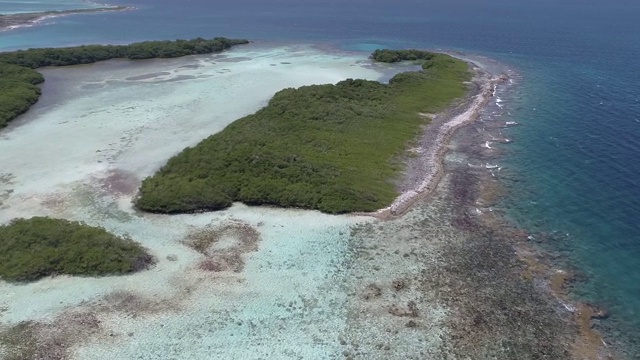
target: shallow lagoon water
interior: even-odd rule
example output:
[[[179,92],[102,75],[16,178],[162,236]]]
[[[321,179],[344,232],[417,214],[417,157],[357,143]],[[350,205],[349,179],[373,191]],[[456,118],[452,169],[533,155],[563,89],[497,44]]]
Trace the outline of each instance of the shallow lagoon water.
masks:
[[[139,180],[151,174],[177,152],[222,129],[229,123],[262,107],[275,92],[284,88],[319,83],[334,83],[349,77],[376,79],[382,76],[380,72],[366,66],[368,61],[361,57],[338,57],[303,47],[279,48],[268,50],[247,47],[241,50],[208,57],[194,57],[186,59],[142,62],[113,61],[88,66],[42,70],[46,78],[42,100],[27,114],[0,135],[3,154],[3,175],[10,183],[2,186],[13,191],[5,206],[11,206],[0,215],[3,222],[19,214],[38,213],[38,194],[49,195],[52,187],[64,188],[89,179],[105,177],[114,170],[122,170]],[[22,157],[9,156],[16,149],[20,149]]]
[[[400,219],[385,223],[370,217],[326,215],[312,211],[249,207],[239,204],[221,212],[172,216],[138,213],[130,203],[142,179],[157,170],[170,156],[219,130],[236,119],[260,108],[280,88],[316,83],[333,83],[349,77],[387,80],[393,72],[413,69],[406,66],[373,65],[361,54],[337,53],[306,46],[274,46],[252,45],[215,55],[139,62],[111,61],[85,66],[43,69],[46,79],[43,98],[33,109],[0,134],[0,160],[2,164],[2,224],[15,217],[46,215],[87,222],[139,241],[159,260],[153,268],[129,276],[94,278],[59,276],[24,285],[0,283],[0,322],[4,328],[30,321],[39,339],[54,339],[51,346],[76,359],[131,358],[330,358],[356,356],[374,359],[421,357],[440,358],[451,349],[449,321],[456,315],[441,298],[438,282],[448,276],[437,275],[444,261],[439,247],[465,241],[466,235],[450,226],[446,181],[435,201],[421,205]],[[258,233],[255,246],[243,246],[243,234],[231,232],[220,238],[212,255],[199,253],[184,244],[188,237],[208,229],[230,228],[249,228]],[[240,265],[233,271],[213,271],[206,266],[211,256],[231,249]]]
[[[87,66],[43,69],[47,80],[41,102],[0,135],[3,170],[1,222],[20,216],[49,215],[87,222],[130,237],[148,247],[159,263],[152,269],[128,276],[94,279],[60,276],[25,285],[1,284],[0,321],[7,327],[26,321],[36,321],[42,338],[60,337],[72,358],[99,359],[106,357],[193,358],[216,356],[223,358],[333,358],[351,354],[375,358],[403,358],[412,353],[437,357],[443,350],[449,311],[433,292],[425,290],[422,278],[438,265],[438,254],[429,244],[440,244],[461,235],[446,225],[447,219],[436,209],[445,206],[443,200],[385,225],[369,217],[323,215],[319,212],[248,207],[238,204],[222,212],[172,216],[137,213],[130,202],[142,178],[151,174],[174,153],[223,128],[232,121],[263,106],[275,91],[288,86],[333,82],[352,77],[386,80],[396,71],[413,70],[412,66],[373,65],[361,54],[337,53],[304,46],[271,47],[254,44],[217,55],[140,62],[112,61]],[[184,239],[206,228],[218,229],[231,224],[245,225],[259,232],[258,248],[239,252],[244,265],[237,271],[210,272],[202,268],[208,258],[184,245]],[[87,322],[72,323],[76,317],[100,320],[98,328],[87,328]],[[220,249],[233,248],[239,239],[232,236],[219,243]]]
[[[633,65],[640,54],[638,11],[640,2],[630,0],[585,3],[578,7],[571,1],[542,0],[535,2],[516,2],[504,0],[476,2],[466,0],[418,2],[413,1],[385,2],[291,1],[265,2],[241,0],[231,2],[147,0],[135,0],[127,3],[137,7],[137,11],[73,16],[47,20],[35,27],[3,32],[0,47],[10,49],[44,46],[62,46],[86,43],[125,43],[142,40],[184,38],[199,36],[231,36],[286,41],[322,42],[343,48],[370,51],[378,47],[416,47],[458,49],[501,59],[517,67],[525,78],[515,97],[504,97],[508,118],[522,125],[504,132],[513,142],[509,145],[490,144],[494,151],[509,155],[496,164],[503,167],[500,178],[509,188],[511,199],[504,207],[513,219],[533,231],[554,232],[559,235],[548,245],[561,249],[590,280],[575,288],[580,296],[612,310],[608,342],[627,336],[638,344],[639,310],[637,252],[638,185],[632,181],[639,174],[637,157],[638,109],[638,73]]]
[[[474,244],[473,233],[451,225],[455,211],[449,198],[450,179],[445,179],[431,201],[421,203],[403,217],[385,222],[366,217],[325,215],[309,211],[246,207],[240,203],[222,212],[173,216],[138,213],[130,204],[141,180],[155,171],[173,154],[224,128],[229,123],[264,106],[273,93],[285,87],[338,81],[350,77],[386,80],[395,72],[415,69],[407,65],[372,65],[363,54],[352,54],[302,46],[274,46],[254,44],[216,55],[136,62],[116,60],[85,66],[43,69],[46,79],[42,101],[0,135],[3,169],[1,222],[20,216],[47,215],[83,221],[132,238],[146,246],[159,262],[152,269],[128,276],[95,279],[60,276],[25,285],[1,284],[0,322],[6,327],[29,321],[39,339],[74,359],[101,359],[109,356],[151,358],[331,358],[352,356],[375,359],[402,358],[443,358],[457,351],[459,322],[466,322],[468,278],[464,271],[474,271],[447,254],[451,247]],[[189,237],[209,229],[225,232],[230,228],[237,228],[219,238],[210,254],[199,253],[185,245]],[[501,324],[499,332],[509,331],[516,345],[531,337],[547,346],[549,340],[518,324]],[[536,317],[558,319],[545,302],[537,303],[527,300]],[[224,271],[213,270],[210,260],[215,258],[238,263]],[[460,152],[448,157],[448,162],[466,167],[467,158]],[[483,57],[475,60],[498,73],[506,69]],[[241,229],[257,232],[256,244],[248,244]],[[490,288],[488,302],[505,295]],[[448,293],[451,283],[460,303],[452,302]],[[475,351],[474,344],[463,344],[467,353]],[[489,353],[503,354],[503,349],[488,348]],[[489,171],[480,164],[476,171]],[[495,93],[502,97],[503,85]]]
[[[407,67],[374,66],[363,55],[337,54],[305,46],[269,47],[251,45],[216,55],[136,62],[115,60],[86,66],[41,69],[46,78],[42,99],[33,109],[0,134],[0,160],[2,167],[0,222],[6,223],[13,218],[45,215],[87,222],[130,237],[147,248],[158,260],[157,266],[133,275],[98,279],[59,276],[24,285],[0,283],[0,322],[6,327],[30,320],[59,329],[72,326],[59,324],[79,313],[99,317],[101,333],[93,337],[83,336],[63,340],[76,347],[68,351],[78,358],[102,358],[116,354],[123,358],[140,355],[162,357],[180,354],[180,358],[201,358],[207,354],[241,358],[271,356],[325,358],[341,352],[337,336],[345,329],[348,309],[345,263],[350,260],[349,230],[354,224],[372,222],[372,218],[324,215],[319,212],[248,207],[238,204],[222,212],[172,216],[138,213],[130,203],[141,180],[155,171],[173,154],[224,128],[227,124],[264,106],[273,93],[283,88],[322,83],[333,83],[351,77],[385,80],[392,73]],[[208,257],[187,247],[183,242],[189,235],[208,228],[220,228],[233,223],[258,230],[257,250],[238,251],[244,265],[237,271],[210,272],[202,269]],[[221,249],[233,247],[238,238],[233,236],[220,243]]]

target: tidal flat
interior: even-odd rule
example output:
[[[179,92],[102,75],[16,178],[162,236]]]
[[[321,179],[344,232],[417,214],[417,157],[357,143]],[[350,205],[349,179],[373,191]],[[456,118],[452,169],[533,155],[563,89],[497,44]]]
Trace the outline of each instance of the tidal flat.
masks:
[[[514,254],[512,243],[487,230],[482,217],[491,206],[477,206],[481,185],[490,183],[492,168],[472,165],[488,151],[481,147],[487,134],[472,128],[456,137],[444,164],[444,177],[428,199],[421,199],[403,216],[384,221],[372,217],[348,215],[335,216],[309,211],[236,205],[221,212],[170,216],[140,213],[133,208],[132,200],[142,179],[154,173],[169,157],[263,106],[277,90],[311,84],[334,83],[350,77],[378,80],[407,66],[372,65],[365,55],[328,52],[305,46],[265,47],[254,45],[216,55],[139,62],[115,61],[68,68],[42,69],[47,80],[40,103],[0,133],[0,224],[17,217],[52,216],[99,225],[116,234],[128,236],[144,245],[159,260],[152,269],[128,276],[95,279],[58,276],[22,286],[0,282],[0,357],[71,359],[136,358],[235,358],[392,359],[497,358],[502,359],[569,358],[575,332],[551,295],[520,276],[524,266]],[[462,144],[474,143],[482,137],[472,152]],[[480,121],[502,121],[491,116]]]
[[[3,224],[16,217],[53,216],[99,225],[116,234],[129,236],[147,247],[160,260],[153,269],[132,276],[95,279],[60,276],[25,285],[1,283],[0,316],[5,337],[25,351],[14,356],[54,353],[64,358],[83,351],[77,341],[96,340],[91,351],[76,356],[104,358],[95,348],[101,346],[133,355],[140,351],[163,357],[171,353],[165,346],[173,347],[175,331],[193,328],[192,339],[186,332],[183,346],[190,349],[201,335],[199,321],[214,321],[216,330],[228,334],[213,338],[222,354],[267,354],[273,352],[273,344],[262,342],[252,329],[259,323],[274,322],[262,335],[266,340],[280,329],[283,339],[291,327],[298,329],[299,342],[282,345],[283,350],[327,354],[333,351],[316,344],[313,333],[307,331],[297,322],[318,322],[317,333],[340,327],[341,315],[323,310],[337,308],[344,297],[336,277],[344,257],[350,225],[366,218],[328,216],[313,212],[260,208],[252,209],[239,205],[220,213],[176,216],[147,215],[134,211],[131,201],[142,179],[155,171],[168,157],[225,127],[234,120],[260,109],[278,89],[321,83],[334,83],[350,77],[375,80],[386,77],[391,66],[373,66],[365,57],[324,52],[305,46],[270,47],[255,46],[215,55],[142,62],[112,61],[86,66],[42,69],[46,78],[41,101],[0,134],[2,151],[1,220]],[[192,235],[209,231],[220,234],[211,253],[204,254],[189,247],[185,241]],[[316,301],[320,312],[315,321],[301,315],[306,301]],[[243,228],[260,234],[249,248],[243,242]],[[70,315],[99,320],[99,332],[92,321],[69,324]],[[207,261],[217,257],[230,266],[226,269],[211,268]],[[0,351],[8,358],[18,351],[5,341]],[[166,332],[161,336],[147,321],[166,323]],[[206,346],[193,350],[195,358],[211,352]],[[128,326],[139,329],[120,337],[120,331]],[[126,341],[131,333],[149,341]],[[247,337],[230,340],[239,331]],[[95,332],[95,338],[74,335]],[[255,341],[254,348],[237,344]],[[106,333],[112,341],[100,343]]]

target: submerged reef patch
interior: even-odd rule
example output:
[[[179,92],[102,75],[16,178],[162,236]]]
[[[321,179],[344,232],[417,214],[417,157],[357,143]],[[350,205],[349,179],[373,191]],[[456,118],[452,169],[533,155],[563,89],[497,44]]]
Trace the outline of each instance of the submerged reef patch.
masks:
[[[101,329],[100,321],[94,314],[83,312],[67,311],[52,322],[42,322],[32,321],[24,322],[8,328],[0,328],[0,354],[6,360],[42,359],[51,360],[63,360],[68,358],[68,352],[72,346],[100,333]]]
[[[244,267],[245,261],[243,255],[249,252],[257,251],[260,238],[259,232],[250,225],[240,221],[232,220],[227,223],[222,225],[203,229],[190,234],[184,241],[186,245],[206,256],[206,258],[200,262],[199,269],[209,272],[220,272],[225,271],[240,272]]]

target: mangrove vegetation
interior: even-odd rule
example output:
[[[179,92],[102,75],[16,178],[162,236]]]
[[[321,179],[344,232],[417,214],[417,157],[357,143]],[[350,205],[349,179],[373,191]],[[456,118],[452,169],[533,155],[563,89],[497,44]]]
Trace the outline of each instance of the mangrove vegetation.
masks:
[[[7,123],[26,111],[37,101],[40,95],[40,90],[36,85],[44,81],[43,76],[33,69],[46,66],[62,66],[87,64],[110,59],[121,58],[134,60],[156,58],[172,58],[190,55],[213,53],[222,51],[236,45],[249,43],[247,40],[217,37],[213,39],[198,38],[190,40],[162,41],[150,41],[135,43],[127,45],[87,45],[63,48],[40,48],[0,53],[0,128],[6,126]]]
[[[143,181],[136,204],[141,210],[164,213],[177,213],[223,209],[238,201],[251,205],[270,205],[316,209],[328,213],[372,211],[389,205],[397,195],[394,183],[404,169],[400,159],[409,143],[430,120],[419,113],[435,113],[449,106],[453,100],[464,96],[468,89],[465,83],[471,76],[466,63],[446,55],[414,50],[408,51],[379,50],[372,55],[375,61],[392,62],[404,60],[419,60],[423,62],[423,70],[398,74],[385,84],[373,81],[348,79],[335,85],[316,85],[284,90],[277,93],[264,108],[231,124],[222,131],[183,151],[174,157],[153,176]]]
[[[0,128],[4,127],[8,122],[29,109],[38,99],[41,93],[40,88],[36,85],[44,81],[43,75],[34,70],[29,68],[0,62]]]
[[[102,228],[92,227],[82,223],[43,217],[36,217],[29,219],[16,219],[7,225],[0,227],[0,279],[8,281],[31,281],[52,275],[100,276],[124,274],[144,269],[153,264],[154,260],[140,245],[129,239],[113,235]]]

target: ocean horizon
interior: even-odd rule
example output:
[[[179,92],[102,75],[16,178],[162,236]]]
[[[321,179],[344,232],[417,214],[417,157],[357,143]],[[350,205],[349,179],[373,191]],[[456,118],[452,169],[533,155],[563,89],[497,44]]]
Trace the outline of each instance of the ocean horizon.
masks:
[[[212,3],[200,0],[179,3],[167,0],[135,0],[108,4],[130,6],[134,10],[53,17],[28,26],[0,31],[0,51],[41,47],[58,47],[85,44],[123,44],[140,41],[219,36],[250,39],[259,48],[306,47],[301,53],[327,62],[336,75],[348,74],[359,62],[348,65],[329,59],[349,55],[362,61],[377,48],[417,48],[458,53],[511,71],[513,83],[501,89],[481,121],[501,121],[515,124],[488,132],[483,139],[462,134],[454,139],[455,146],[471,146],[490,162],[469,165],[484,166],[499,182],[505,193],[491,210],[528,234],[532,246],[553,257],[555,265],[576,275],[568,288],[572,299],[608,310],[609,318],[596,323],[606,342],[631,359],[640,357],[640,222],[640,159],[640,72],[636,71],[640,52],[640,2],[622,0],[614,3],[541,0],[523,3],[504,0],[482,3],[466,0],[424,2],[411,0],[392,2],[356,0],[347,3],[335,0],[275,1],[241,0]],[[50,1],[25,4],[0,0],[0,14],[84,8],[98,5],[79,1]],[[363,69],[356,72],[374,78],[385,71]],[[339,220],[324,220],[336,229],[343,230]],[[478,144],[464,144],[464,139],[474,139]],[[264,103],[265,92],[254,95]],[[481,134],[484,128],[476,124],[474,130]],[[320,79],[331,83],[333,77],[327,76]],[[311,65],[299,72],[313,71]],[[229,114],[246,114],[229,110]]]

